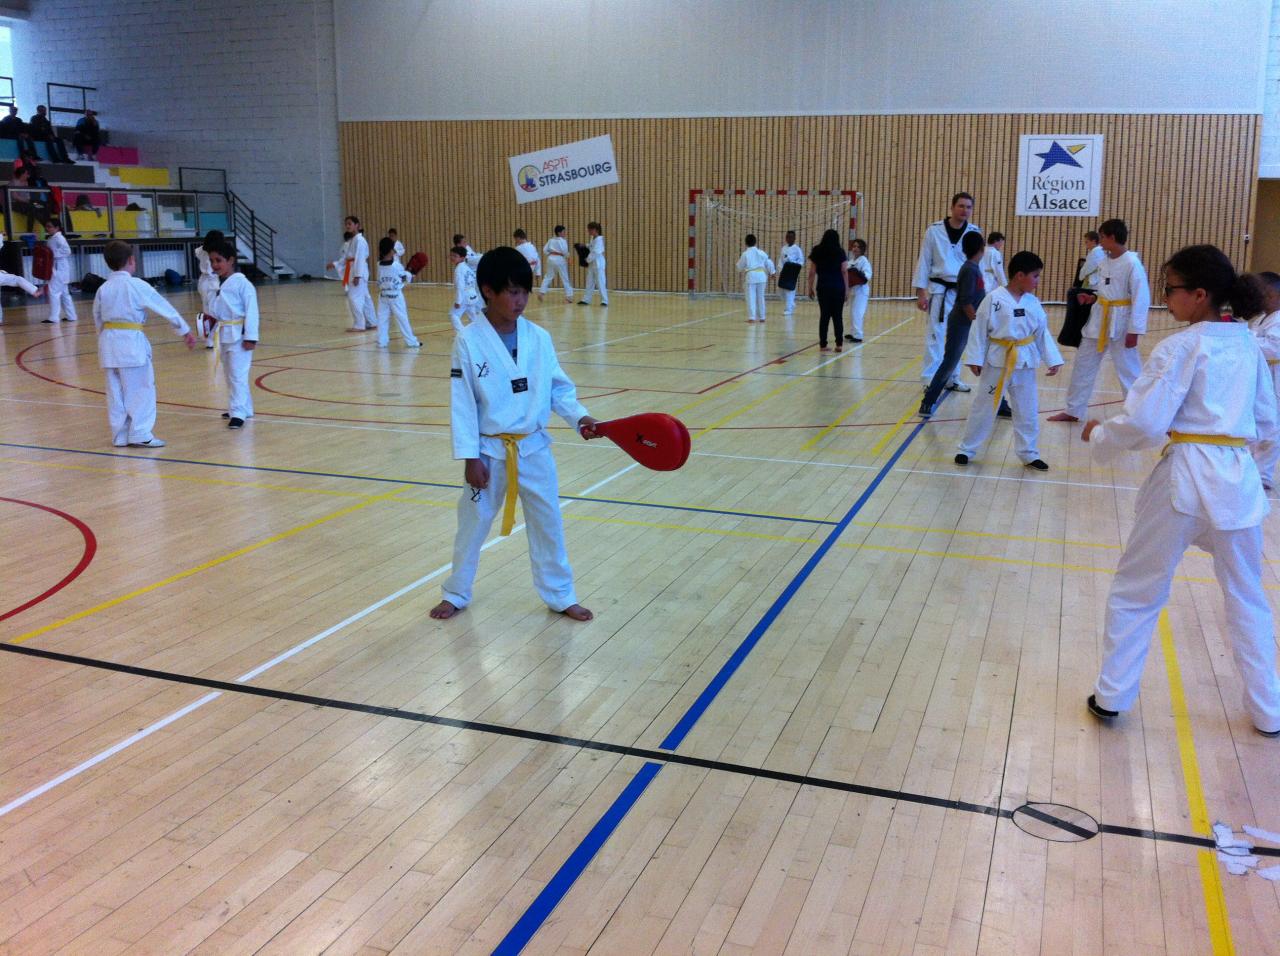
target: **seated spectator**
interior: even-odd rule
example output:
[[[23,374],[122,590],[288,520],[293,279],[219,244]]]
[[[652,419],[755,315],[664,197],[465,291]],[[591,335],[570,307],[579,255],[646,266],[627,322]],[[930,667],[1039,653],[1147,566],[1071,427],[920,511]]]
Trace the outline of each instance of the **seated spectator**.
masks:
[[[83,117],[77,122],[73,137],[73,144],[80,158],[95,160],[100,145],[101,129],[94,110],[86,109]]]
[[[37,178],[35,165],[29,160],[21,158],[13,162],[11,179],[8,184],[10,208],[15,226],[19,216],[24,216],[26,223],[25,233],[33,233],[36,221],[42,222],[48,217],[50,210],[47,193],[34,191],[47,184]]]
[[[0,120],[0,138],[11,139],[16,139],[26,131],[26,125],[21,119],[17,105],[9,105],[8,110],[8,115]]]
[[[48,146],[50,159],[55,162],[70,162],[64,142],[57,135],[47,115],[46,106],[40,105],[27,124],[27,132],[32,140],[45,142]]]

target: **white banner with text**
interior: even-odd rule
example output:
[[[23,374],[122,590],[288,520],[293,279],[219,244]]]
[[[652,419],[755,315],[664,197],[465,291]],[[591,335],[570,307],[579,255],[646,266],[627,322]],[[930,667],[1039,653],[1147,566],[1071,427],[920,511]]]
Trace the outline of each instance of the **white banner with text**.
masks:
[[[619,183],[611,135],[596,137],[509,158],[509,165],[518,204],[523,204],[585,190]]]
[[[1100,193],[1103,170],[1103,135],[1052,135],[1030,134],[1020,136],[1016,214],[1020,216],[1100,216]]]

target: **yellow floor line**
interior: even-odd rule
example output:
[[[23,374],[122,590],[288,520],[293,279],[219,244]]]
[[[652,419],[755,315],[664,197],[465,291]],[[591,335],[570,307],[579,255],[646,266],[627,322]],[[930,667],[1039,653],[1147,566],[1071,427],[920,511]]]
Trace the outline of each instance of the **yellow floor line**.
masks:
[[[676,409],[672,414],[675,418],[676,417],[713,399],[718,398],[731,393],[742,387],[745,383],[745,379],[740,381],[733,383],[728,388],[718,389],[714,390],[698,399]]]
[[[1203,791],[1191,724],[1174,641],[1167,610],[1161,610],[1157,626],[1165,662],[1180,759],[1193,831],[1199,835],[1212,838],[1213,834]],[[1224,956],[1235,952],[1218,864],[1213,851],[1206,849],[1197,852],[1213,956]]]
[[[294,536],[328,522],[353,513],[399,494],[408,488],[401,488],[348,506],[330,514],[279,533],[163,579],[20,635],[12,639],[10,643],[19,644],[100,612],[120,605],[132,599],[202,572],[269,545]]]
[[[243,482],[208,477],[179,475],[154,471],[141,471],[9,458],[0,458],[0,462],[66,470],[139,478],[150,478],[171,481],[180,481],[210,485],[354,498],[369,498],[377,496],[365,493],[320,489],[252,482]]]
[[[877,457],[902,428],[908,419],[918,415],[918,410],[915,408],[909,408],[897,421],[892,428],[881,437],[873,446],[869,454],[873,459]]]
[[[758,407],[779,394],[806,380],[797,378],[789,381],[771,390],[758,398],[751,401],[699,430],[693,437],[701,438],[718,428]]]
[[[892,385],[901,383],[897,381],[898,376],[916,364],[920,359],[913,358],[890,373],[887,380],[880,383],[842,413],[832,422],[803,444],[801,450],[810,450],[815,447],[858,409]]]

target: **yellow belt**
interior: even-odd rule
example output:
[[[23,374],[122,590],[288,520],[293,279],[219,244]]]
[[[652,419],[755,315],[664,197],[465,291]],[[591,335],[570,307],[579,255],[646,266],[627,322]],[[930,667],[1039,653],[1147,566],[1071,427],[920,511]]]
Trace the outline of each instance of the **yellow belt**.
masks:
[[[215,317],[215,322],[213,332],[213,346],[215,353],[215,361],[214,374],[216,376],[220,361],[221,344],[220,333],[221,326],[242,326],[244,323],[244,319],[220,320]]]
[[[994,407],[998,410],[1008,375],[1013,371],[1017,358],[1017,347],[1034,343],[1035,335],[1019,339],[990,338],[989,343],[1003,347],[1005,351],[1005,362],[999,378],[994,396]]]
[[[1112,308],[1132,305],[1132,300],[1112,300],[1098,295],[1097,300],[1101,307],[1101,325],[1097,349],[1099,353],[1104,352],[1109,342],[1110,320],[1110,312]]]
[[[1162,457],[1174,444],[1201,444],[1232,447],[1245,447],[1248,443],[1245,438],[1227,435],[1186,433],[1175,431],[1170,431],[1169,440],[1161,451]]]
[[[105,331],[106,329],[125,330],[142,330],[144,327],[144,323],[137,322],[117,321],[105,321],[102,327]]]
[[[505,449],[506,489],[502,524],[500,533],[504,536],[510,534],[513,527],[518,488],[518,443],[528,435],[513,433],[500,433],[495,435],[486,435],[482,436],[502,439]]]

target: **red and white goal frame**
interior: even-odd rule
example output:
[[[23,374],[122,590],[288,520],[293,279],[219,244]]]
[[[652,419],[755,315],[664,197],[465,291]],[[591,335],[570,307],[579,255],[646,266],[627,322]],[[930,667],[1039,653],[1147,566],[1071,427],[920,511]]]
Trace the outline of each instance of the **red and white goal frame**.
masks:
[[[704,195],[725,196],[812,196],[825,197],[842,196],[848,198],[850,203],[846,248],[851,248],[852,241],[857,237],[857,225],[862,199],[862,193],[855,189],[832,190],[788,189],[706,188],[690,188],[688,203],[688,291],[690,295],[696,294],[697,270],[698,208],[699,198]]]

